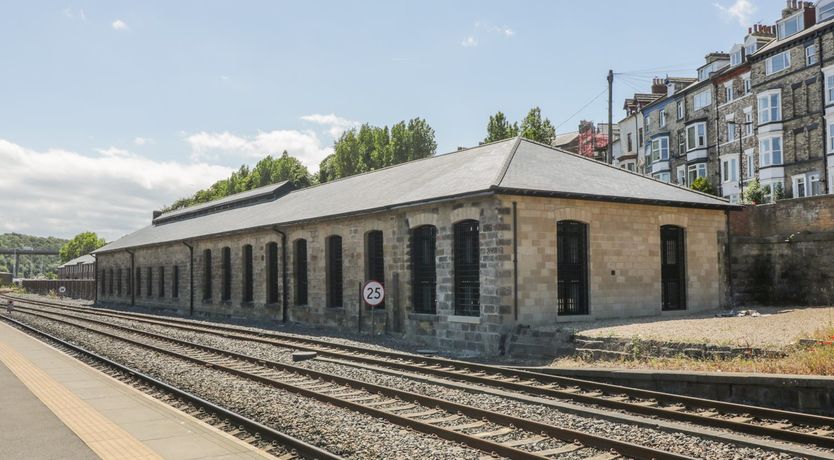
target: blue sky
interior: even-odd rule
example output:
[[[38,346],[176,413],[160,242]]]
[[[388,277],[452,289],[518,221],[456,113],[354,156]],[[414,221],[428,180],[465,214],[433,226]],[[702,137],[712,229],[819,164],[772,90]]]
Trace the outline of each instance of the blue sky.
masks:
[[[516,120],[537,104],[560,132],[573,131],[581,118],[605,121],[605,94],[571,119],[575,112],[604,90],[607,69],[633,74],[615,81],[614,120],[621,118],[622,99],[637,90],[646,91],[652,75],[692,75],[708,51],[725,50],[743,39],[748,24],[775,22],[784,3],[776,0],[666,1],[543,2],[430,1],[414,2],[196,2],[91,2],[0,2],[0,158],[15,174],[0,174],[0,193],[14,199],[0,206],[0,230],[69,237],[88,228],[112,239],[148,223],[150,211],[207,185],[243,163],[252,164],[265,154],[288,150],[315,171],[341,131],[363,121],[379,126],[418,116],[426,118],[436,132],[439,153],[477,144],[483,137],[488,116],[500,109]]]

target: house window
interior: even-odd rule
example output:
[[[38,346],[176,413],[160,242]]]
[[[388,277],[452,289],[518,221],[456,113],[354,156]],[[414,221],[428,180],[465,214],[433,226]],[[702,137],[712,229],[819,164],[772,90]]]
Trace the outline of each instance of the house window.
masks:
[[[668,183],[670,182],[670,173],[668,172],[663,172],[661,173],[652,174],[654,175],[652,177],[657,180]]]
[[[722,161],[722,178],[723,182],[736,182],[738,179],[738,160],[734,158],[730,158]]]
[[[806,187],[806,179],[804,175],[793,176],[793,198],[801,198],[807,196]]]
[[[677,179],[677,184],[684,186],[688,185],[687,184],[686,179],[686,167],[685,165],[681,165],[677,167],[676,172]]]
[[[160,266],[159,268],[158,291],[158,296],[161,298],[165,297],[165,270],[164,266]]]
[[[148,297],[152,297],[153,293],[152,289],[153,287],[153,268],[151,267],[147,267],[146,272],[147,277],[146,282],[146,296]]]
[[[295,305],[299,306],[308,304],[308,271],[307,241],[304,239],[299,239],[295,241],[294,248],[295,293]]]
[[[707,177],[707,169],[705,163],[697,163],[699,164],[688,165],[688,182],[691,186],[698,177]]]
[[[749,44],[745,47],[745,56],[749,56],[756,52],[756,51],[758,47],[758,43],[754,42]]]
[[[817,22],[821,22],[828,19],[834,17],[834,1],[826,0],[820,1],[817,5]]]
[[[687,150],[693,150],[699,148],[704,148],[706,145],[706,124],[703,122],[691,125],[687,127]]]
[[[781,120],[781,92],[774,92],[776,93],[765,94],[758,97],[759,111],[759,119],[758,121],[759,125]]]
[[[784,188],[783,180],[779,179],[761,185],[764,193],[764,202],[774,202],[778,199],[781,192]]]
[[[275,242],[271,242],[266,245],[265,253],[266,259],[266,293],[267,297],[266,302],[268,304],[274,304],[278,303],[279,290],[278,281],[278,244]]]
[[[725,86],[725,102],[729,102],[733,101],[734,97],[734,93],[732,85],[729,85]]]
[[[669,156],[669,141],[668,137],[663,137],[657,138],[652,140],[652,152],[651,154],[652,162],[660,161],[664,161],[668,160]]]
[[[626,167],[628,171],[634,172],[635,171],[635,167],[634,163],[630,163],[632,162],[628,163],[627,163]]]
[[[760,157],[759,161],[760,167],[765,167],[775,165],[782,165],[782,136],[776,136],[774,137],[766,138],[760,140]]]
[[[436,237],[437,231],[435,226],[425,225],[412,230],[411,245],[412,283],[412,294],[413,310],[417,313],[436,313]]]
[[[467,220],[454,224],[454,292],[455,314],[466,316],[480,316],[480,279],[479,222],[474,220]]]
[[[678,120],[682,120],[684,118],[685,114],[685,101],[686,100],[682,99],[677,101],[676,105],[677,117]]]
[[[327,303],[328,307],[335,308],[343,307],[343,270],[342,241],[341,237],[337,235],[332,235],[326,239],[327,263],[327,275],[326,279],[327,291]]]
[[[707,89],[698,93],[693,96],[693,110],[696,111],[708,106],[711,104],[711,90]]]
[[[682,155],[685,153],[686,149],[686,134],[685,130],[682,130],[678,131],[678,148],[677,153],[678,155]]]
[[[745,124],[744,128],[745,136],[753,135],[753,129],[752,108],[747,108],[744,112]]]
[[[745,152],[746,168],[746,179],[750,179],[754,177],[755,170],[754,157],[755,159],[752,149]]]
[[[752,85],[750,76],[747,76],[743,78],[743,91],[744,95],[750,94]]]
[[[816,196],[822,194],[822,190],[820,182],[820,176],[818,173],[814,173],[807,176],[809,196]]]
[[[736,125],[737,124],[728,122],[727,125],[727,142],[731,142],[735,140],[736,138]]]
[[[784,70],[790,67],[790,55],[788,50],[784,52],[771,57],[766,60],[766,75],[770,75],[777,72]]]
[[[659,127],[665,127],[666,123],[666,116],[665,109],[661,109],[659,112]]]
[[[179,266],[175,264],[172,268],[172,298],[179,298]]]
[[[204,265],[203,272],[203,301],[210,301],[212,298],[212,254],[210,249],[205,249],[203,255],[203,261]]]
[[[231,252],[229,247],[224,247],[221,252],[222,279],[221,290],[221,301],[227,301],[231,299],[231,281],[232,277],[231,256]]]
[[[803,11],[793,16],[778,23],[777,22],[778,37],[780,40],[790,36],[802,30],[803,22],[802,24],[803,16]]]
[[[243,260],[243,279],[242,302],[253,302],[253,288],[254,284],[253,277],[253,249],[252,245],[248,244],[243,246],[242,252]]]
[[[817,44],[812,44],[805,47],[805,53],[806,65],[812,65],[817,63]]]
[[[638,128],[638,145],[643,145],[644,139],[643,133],[644,133],[642,126],[641,128]]]
[[[736,66],[742,63],[742,52],[739,48],[739,50],[735,52],[730,55],[730,62],[731,66]]]
[[[828,151],[829,153],[834,152],[834,123],[829,123],[828,126]]]
[[[631,153],[633,151],[632,134],[633,133],[627,133],[627,152]]]
[[[830,75],[826,77],[826,103],[828,104],[834,102],[834,75]]]

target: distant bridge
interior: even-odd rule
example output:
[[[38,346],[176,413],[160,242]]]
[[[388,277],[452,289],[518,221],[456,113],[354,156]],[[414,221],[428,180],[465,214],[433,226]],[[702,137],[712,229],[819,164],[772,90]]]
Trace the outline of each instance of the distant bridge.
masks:
[[[59,256],[59,250],[43,249],[36,249],[28,247],[23,248],[0,248],[0,255],[14,255],[15,257],[13,277],[17,279],[19,263],[19,257],[22,255],[40,255]]]

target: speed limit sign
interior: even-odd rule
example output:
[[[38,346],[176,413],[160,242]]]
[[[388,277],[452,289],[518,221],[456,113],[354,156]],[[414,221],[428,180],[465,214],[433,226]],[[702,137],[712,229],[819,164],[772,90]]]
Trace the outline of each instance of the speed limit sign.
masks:
[[[378,306],[383,302],[385,294],[383,285],[377,281],[372,280],[365,283],[362,290],[363,299],[366,304],[372,307]]]
[[[59,293],[64,294],[66,291],[66,287],[64,286],[60,286],[59,289]]]

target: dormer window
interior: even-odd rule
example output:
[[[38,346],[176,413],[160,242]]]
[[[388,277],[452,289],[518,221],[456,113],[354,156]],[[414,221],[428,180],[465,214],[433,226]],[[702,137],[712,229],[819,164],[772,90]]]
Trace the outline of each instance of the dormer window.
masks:
[[[803,11],[800,12],[788,18],[777,23],[778,39],[782,40],[783,39],[793,35],[803,30]]]
[[[823,0],[818,3],[816,8],[817,14],[817,22],[821,22],[829,19],[834,18],[834,0]]]
[[[731,66],[736,66],[741,64],[742,62],[742,51],[740,48],[739,50],[735,52],[730,55],[730,62]]]

